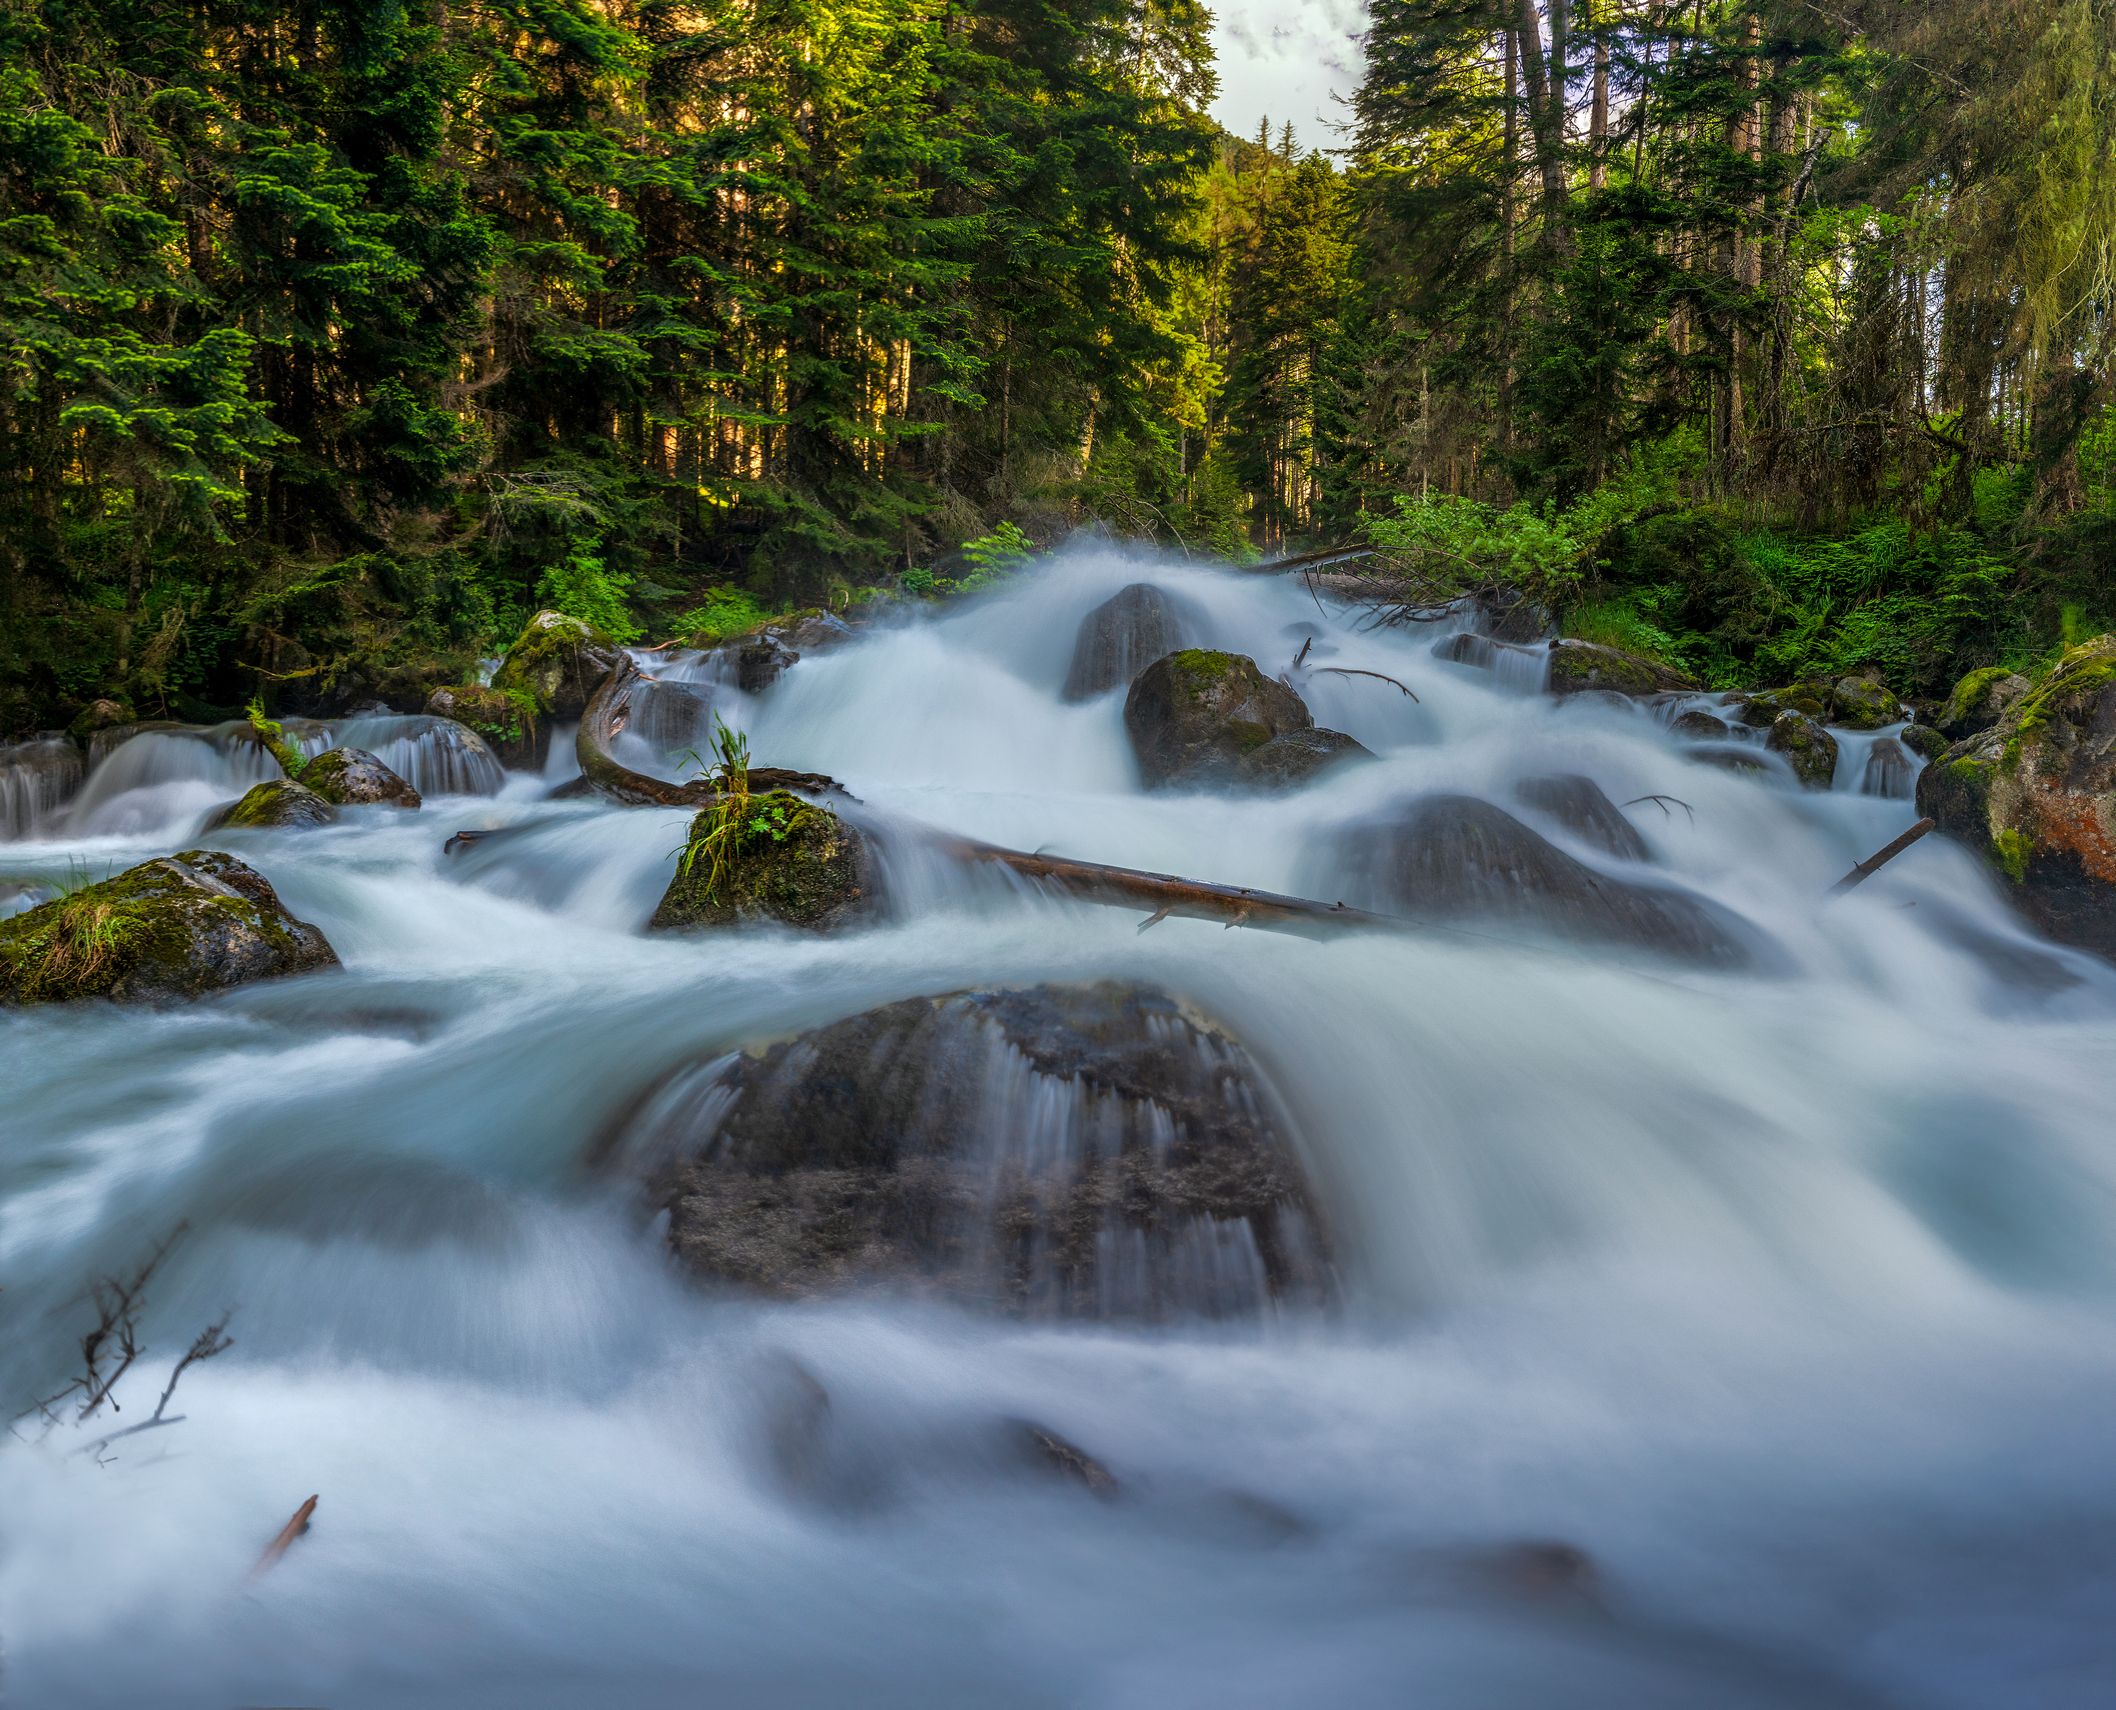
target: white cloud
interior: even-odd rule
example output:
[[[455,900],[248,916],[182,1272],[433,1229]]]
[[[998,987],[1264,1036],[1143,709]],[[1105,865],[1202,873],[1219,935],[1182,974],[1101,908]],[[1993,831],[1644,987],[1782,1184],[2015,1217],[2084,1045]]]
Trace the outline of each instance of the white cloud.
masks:
[[[1302,144],[1312,147],[1335,147],[1344,140],[1336,127],[1348,122],[1349,113],[1338,97],[1348,95],[1358,82],[1362,63],[1359,38],[1367,23],[1362,0],[1296,0],[1292,5],[1276,5],[1267,0],[1221,0],[1216,10],[1215,33],[1220,85],[1213,113],[1223,126],[1237,135],[1253,136],[1259,119],[1268,117],[1274,133],[1290,119]]]

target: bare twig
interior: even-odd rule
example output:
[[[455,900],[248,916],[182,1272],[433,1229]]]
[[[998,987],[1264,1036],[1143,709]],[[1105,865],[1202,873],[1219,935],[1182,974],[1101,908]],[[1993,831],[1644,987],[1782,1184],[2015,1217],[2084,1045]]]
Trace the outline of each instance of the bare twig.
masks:
[[[1826,899],[1835,897],[1856,888],[1881,867],[1918,841],[1935,827],[1936,821],[1929,817],[1921,819],[1867,860],[1857,864],[1825,894]]]
[[[1643,803],[1650,802],[1660,807],[1665,817],[1672,817],[1668,804],[1672,803],[1683,808],[1693,824],[1695,820],[1695,810],[1691,805],[1681,799],[1660,793],[1653,793],[1629,800],[1622,805],[1626,807]]]
[[[97,1323],[81,1338],[82,1373],[67,1384],[15,1416],[11,1425],[35,1415],[42,1419],[47,1431],[61,1423],[59,1408],[77,1396],[72,1423],[84,1423],[108,1404],[113,1412],[122,1411],[113,1397],[114,1387],[140,1356],[139,1321],[142,1294],[170,1251],[189,1229],[181,1221],[129,1277],[110,1277],[93,1284],[88,1297],[97,1310]]]
[[[192,1365],[225,1352],[234,1342],[224,1333],[233,1313],[231,1307],[219,1320],[202,1331],[175,1365],[151,1416],[143,1422],[107,1434],[78,1449],[75,1453],[94,1453],[101,1465],[101,1451],[111,1443],[157,1428],[183,1422],[186,1415],[168,1415],[166,1410],[185,1371]]]
[[[1374,678],[1396,687],[1407,697],[1415,702],[1419,699],[1409,687],[1397,679],[1378,672],[1358,668],[1326,667],[1314,668],[1320,673]]]

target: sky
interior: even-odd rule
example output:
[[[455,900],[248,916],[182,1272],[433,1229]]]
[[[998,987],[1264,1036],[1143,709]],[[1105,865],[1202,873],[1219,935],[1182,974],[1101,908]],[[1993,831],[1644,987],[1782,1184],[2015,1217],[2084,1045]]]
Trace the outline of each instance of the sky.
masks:
[[[1260,118],[1268,117],[1275,137],[1282,121],[1291,120],[1303,147],[1339,147],[1344,138],[1330,128],[1332,120],[1341,123],[1349,116],[1333,96],[1349,94],[1357,82],[1360,59],[1357,37],[1365,23],[1364,0],[1215,0],[1215,33],[1220,87],[1213,113],[1226,129],[1243,137],[1253,136]]]

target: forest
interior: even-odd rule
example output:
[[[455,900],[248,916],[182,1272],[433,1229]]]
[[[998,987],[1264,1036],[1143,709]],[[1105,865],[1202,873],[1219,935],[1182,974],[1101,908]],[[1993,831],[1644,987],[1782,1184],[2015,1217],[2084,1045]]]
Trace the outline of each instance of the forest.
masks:
[[[1242,560],[1368,542],[1421,581],[1533,584],[1579,632],[1660,656],[1724,685],[1869,665],[1932,693],[1973,664],[2025,663],[2110,621],[2115,544],[2116,23],[2105,0],[1554,0],[1375,0],[1363,81],[1320,148],[1216,127],[1209,13],[1193,0],[514,0],[433,4],[7,0],[0,12],[0,467],[0,726],[48,729],[105,694],[148,716],[223,717],[250,699],[311,711],[461,680],[543,606],[589,618],[615,639],[715,636],[784,610],[958,586],[1010,540],[1048,545],[1082,526]]]

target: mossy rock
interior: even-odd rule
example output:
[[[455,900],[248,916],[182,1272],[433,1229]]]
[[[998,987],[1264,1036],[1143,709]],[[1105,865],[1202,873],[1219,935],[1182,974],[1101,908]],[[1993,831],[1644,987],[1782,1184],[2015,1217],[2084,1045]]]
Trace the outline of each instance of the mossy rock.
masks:
[[[1964,675],[1950,693],[1938,720],[1939,730],[1952,739],[1961,740],[1993,727],[2031,686],[2028,679],[2001,666],[1984,667]]]
[[[1906,717],[1905,708],[1876,675],[1861,673],[1838,678],[1831,686],[1827,723],[1850,730],[1869,731],[1900,722]]]
[[[337,965],[338,958],[319,929],[290,917],[263,876],[232,856],[216,851],[194,850],[152,861],[0,922],[0,1003],[25,1004],[104,998],[120,1001],[155,1001],[194,997],[246,982]]]
[[[559,719],[578,719],[597,686],[622,657],[620,647],[582,620],[547,609],[531,618],[493,675],[492,688],[506,695],[526,694],[538,713]]]
[[[1164,656],[1139,673],[1126,696],[1125,725],[1148,788],[1256,782],[1248,757],[1280,737],[1313,728],[1313,720],[1297,693],[1269,677],[1249,657],[1205,649],[1186,649]]]
[[[1238,765],[1241,780],[1261,790],[1288,791],[1300,788],[1346,763],[1376,758],[1372,751],[1347,734],[1320,726],[1284,732],[1244,755]]]
[[[1550,645],[1549,692],[1559,696],[1598,691],[1634,697],[1697,689],[1697,683],[1675,668],[1597,643],[1562,638]]]
[[[100,698],[90,702],[68,725],[68,734],[85,749],[97,733],[134,723],[137,715],[127,703],[113,698]]]
[[[338,818],[337,808],[321,794],[291,779],[281,778],[260,783],[235,802],[222,807],[208,818],[201,830],[283,828],[304,828],[329,824]]]
[[[2101,636],[2067,652],[2043,679],[2014,697],[1996,725],[1956,743],[1921,773],[1916,794],[1920,811],[1976,849],[2008,884],[2024,913],[2051,936],[2116,958],[2116,637]]]
[[[1910,752],[1929,762],[1939,757],[1950,745],[1946,737],[1932,727],[1913,723],[1906,725],[1896,738]]]
[[[423,800],[416,789],[374,755],[358,748],[340,747],[325,751],[304,763],[299,783],[335,806],[384,805],[407,810],[420,809]]]
[[[544,733],[535,696],[526,690],[509,690],[475,684],[449,686],[434,690],[422,708],[427,714],[453,721],[477,733],[490,746],[503,765],[514,768],[529,768],[540,762]]]
[[[650,930],[685,930],[725,927],[748,921],[770,921],[820,933],[848,925],[872,910],[875,900],[875,863],[867,839],[833,813],[781,790],[750,797],[738,835],[732,836],[717,873],[710,852],[702,852],[674,877],[649,923]],[[722,807],[705,808],[692,822],[688,848],[700,848],[720,823]]]
[[[1832,786],[1840,747],[1835,739],[1816,719],[1789,709],[1779,713],[1773,721],[1765,740],[1766,749],[1783,756],[1804,789],[1827,790]]]
[[[1753,691],[1738,697],[1730,704],[1739,720],[1752,728],[1768,730],[1783,713],[1790,712],[1820,724],[1827,720],[1830,702],[1828,685],[1818,681],[1805,681],[1777,688]]]

